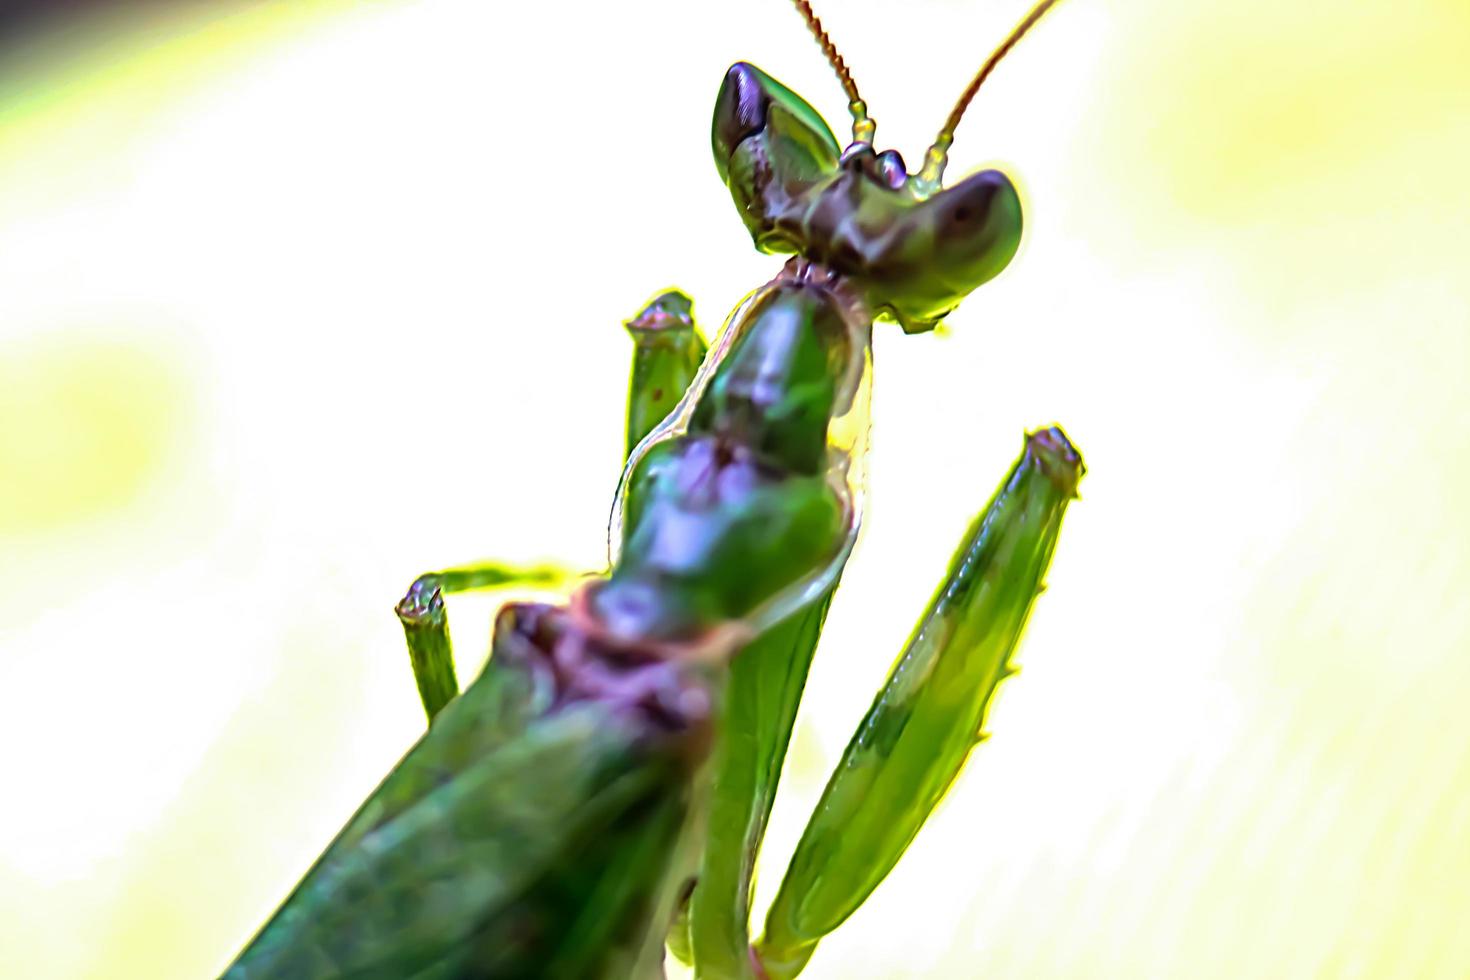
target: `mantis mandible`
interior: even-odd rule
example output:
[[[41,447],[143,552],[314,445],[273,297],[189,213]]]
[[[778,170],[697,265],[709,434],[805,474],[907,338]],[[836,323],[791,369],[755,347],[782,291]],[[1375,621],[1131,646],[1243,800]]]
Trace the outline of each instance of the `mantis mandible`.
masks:
[[[874,321],[895,321],[908,333],[930,330],[970,292],[1006,267],[1021,241],[1021,201],[1009,177],[990,169],[944,188],[947,152],[963,112],[990,71],[1056,0],[1041,1],[983,64],[913,175],[896,151],[874,149],[875,126],[846,66],[805,0],[794,0],[848,95],[853,137],[845,151],[809,103],[749,63],[731,66],[718,93],[711,132],[715,163],[758,250],[795,256],[737,307],[708,351],[681,292],[659,294],[628,325],[634,341],[626,458],[610,531],[610,570],[580,580],[556,569],[477,565],[421,575],[398,606],[429,726],[224,975],[232,980],[316,977],[657,977],[666,946],[704,977],[792,977],[894,867],[979,740],[987,706],[1009,665],[1083,469],[1079,455],[1055,426],[1027,435],[1021,456],[964,538],[929,606],[838,764],[797,847],[758,941],[749,932],[753,872],[812,654],[860,525]],[[565,604],[509,603],[498,611],[488,666],[462,693],[455,675],[444,595],[516,583],[567,586]]]

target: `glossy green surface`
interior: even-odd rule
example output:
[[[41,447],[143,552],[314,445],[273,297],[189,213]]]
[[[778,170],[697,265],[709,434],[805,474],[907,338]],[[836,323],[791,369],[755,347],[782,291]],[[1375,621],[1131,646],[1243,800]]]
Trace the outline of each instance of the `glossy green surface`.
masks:
[[[806,576],[829,559],[846,533],[845,514],[828,481],[818,476],[774,476],[747,460],[717,465],[718,448],[709,438],[656,446],[639,462],[629,492],[636,497],[621,559],[596,597],[598,614],[620,634],[662,639],[691,638],[722,623],[741,619],[778,591]]]
[[[976,518],[927,610],[837,766],[803,834],[769,913],[758,953],[772,978],[795,977],[810,958],[818,941],[846,919],[893,868],[978,743],[987,707],[999,683],[1013,672],[1010,662],[1033,602],[1040,592],[1064,513],[1082,473],[1081,459],[1058,428],[1029,435],[1021,458],[985,510]]]
[[[693,407],[688,429],[654,444],[635,461],[627,482],[621,552],[607,582],[593,593],[596,613],[618,636],[688,640],[723,623],[742,620],[770,598],[833,560],[852,529],[847,507],[828,478],[827,428],[836,408],[836,381],[854,355],[848,331],[832,296],[820,290],[797,285],[777,285],[752,306],[742,333],[724,354]]]
[[[827,295],[793,286],[770,289],[756,300],[748,315],[753,322],[725,356],[697,404],[690,426],[690,434],[716,436],[728,445],[741,447],[764,468],[805,476],[822,475],[828,467],[827,430],[835,413],[838,383],[853,355],[847,329]]]

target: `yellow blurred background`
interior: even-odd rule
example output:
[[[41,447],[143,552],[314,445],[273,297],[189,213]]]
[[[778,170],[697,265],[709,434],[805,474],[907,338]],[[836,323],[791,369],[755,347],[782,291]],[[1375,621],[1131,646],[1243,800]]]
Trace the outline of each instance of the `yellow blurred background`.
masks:
[[[420,2],[98,6],[6,38],[0,72],[0,973],[7,977],[191,978],[219,971],[422,727],[392,603],[418,572],[481,557],[598,564],[618,465],[629,344],[619,325],[656,288],[687,288],[707,329],[777,266],[751,248],[709,160],[708,117],[726,65],[748,58],[804,94],[842,131],[843,97],[798,19],[786,4]],[[813,978],[1458,978],[1470,975],[1470,510],[1470,7],[1463,1],[1067,0],[997,71],[959,131],[951,173],[998,162],[1015,173],[1029,203],[1027,240],[1011,269],[964,304],[941,337],[879,331],[869,521],[817,659],[768,846],[760,901],[768,901],[807,812],[965,528],[1019,449],[1022,429],[1060,420],[1090,464],[1012,681],[966,774],[894,875],[812,962]],[[878,119],[878,139],[915,161],[974,67],[1025,10],[1016,0],[832,0],[818,7]],[[451,604],[463,678],[483,656],[494,599]]]

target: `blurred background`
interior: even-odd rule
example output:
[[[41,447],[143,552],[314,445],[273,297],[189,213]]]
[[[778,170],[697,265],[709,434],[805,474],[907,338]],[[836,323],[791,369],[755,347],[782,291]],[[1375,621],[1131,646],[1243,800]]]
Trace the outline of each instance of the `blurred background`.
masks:
[[[9,977],[191,978],[219,972],[423,725],[392,604],[418,572],[486,556],[598,566],[618,467],[629,344],[619,324],[654,290],[682,285],[708,330],[779,264],[753,251],[709,159],[708,117],[726,65],[748,58],[801,92],[843,131],[842,94],[789,4],[380,2],[13,5],[0,27],[0,971]],[[767,850],[759,904],[768,900],[811,804],[973,515],[1019,451],[1023,429],[1060,421],[1090,464],[1020,659],[967,772],[897,871],[813,960],[810,976],[1005,978],[1463,977],[1470,974],[1470,548],[1470,181],[1470,8],[1462,1],[1068,0],[1022,43],[983,91],[958,133],[951,174],[998,163],[1016,175],[1030,209],[1022,254],[930,337],[879,330],[869,521],[815,664]],[[1025,10],[1017,0],[833,0],[818,7],[878,119],[878,139],[915,162],[977,64]],[[463,678],[483,659],[495,597],[450,603]]]

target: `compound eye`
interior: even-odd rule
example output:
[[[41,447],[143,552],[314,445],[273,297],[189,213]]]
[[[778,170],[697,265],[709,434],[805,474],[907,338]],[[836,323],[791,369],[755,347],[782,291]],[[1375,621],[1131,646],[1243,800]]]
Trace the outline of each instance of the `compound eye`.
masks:
[[[781,183],[809,179],[834,168],[840,150],[830,129],[815,110],[801,97],[753,65],[742,62],[732,66],[726,74],[717,98],[712,129],[712,146],[721,178],[728,183],[732,158],[745,140],[758,139],[764,155],[770,159],[774,178]]]
[[[761,73],[752,66],[742,62],[731,66],[723,81],[717,98],[712,131],[712,141],[716,161],[722,180],[728,180],[729,160],[735,149],[744,139],[761,131],[765,125],[768,98],[761,85]]]
[[[875,302],[913,333],[930,328],[975,288],[992,278],[1006,266],[1019,248],[1022,218],[1019,196],[1009,178],[999,171],[985,171],[891,215],[886,250],[863,271]],[[896,212],[899,202],[907,202],[903,195],[893,195]]]
[[[940,211],[937,232],[946,240],[969,239],[976,236],[989,237],[993,230],[991,226],[998,218],[1000,224],[1005,224],[1010,211],[1009,205],[1017,196],[1010,180],[1001,172],[992,170],[977,174],[938,195],[934,202]]]

